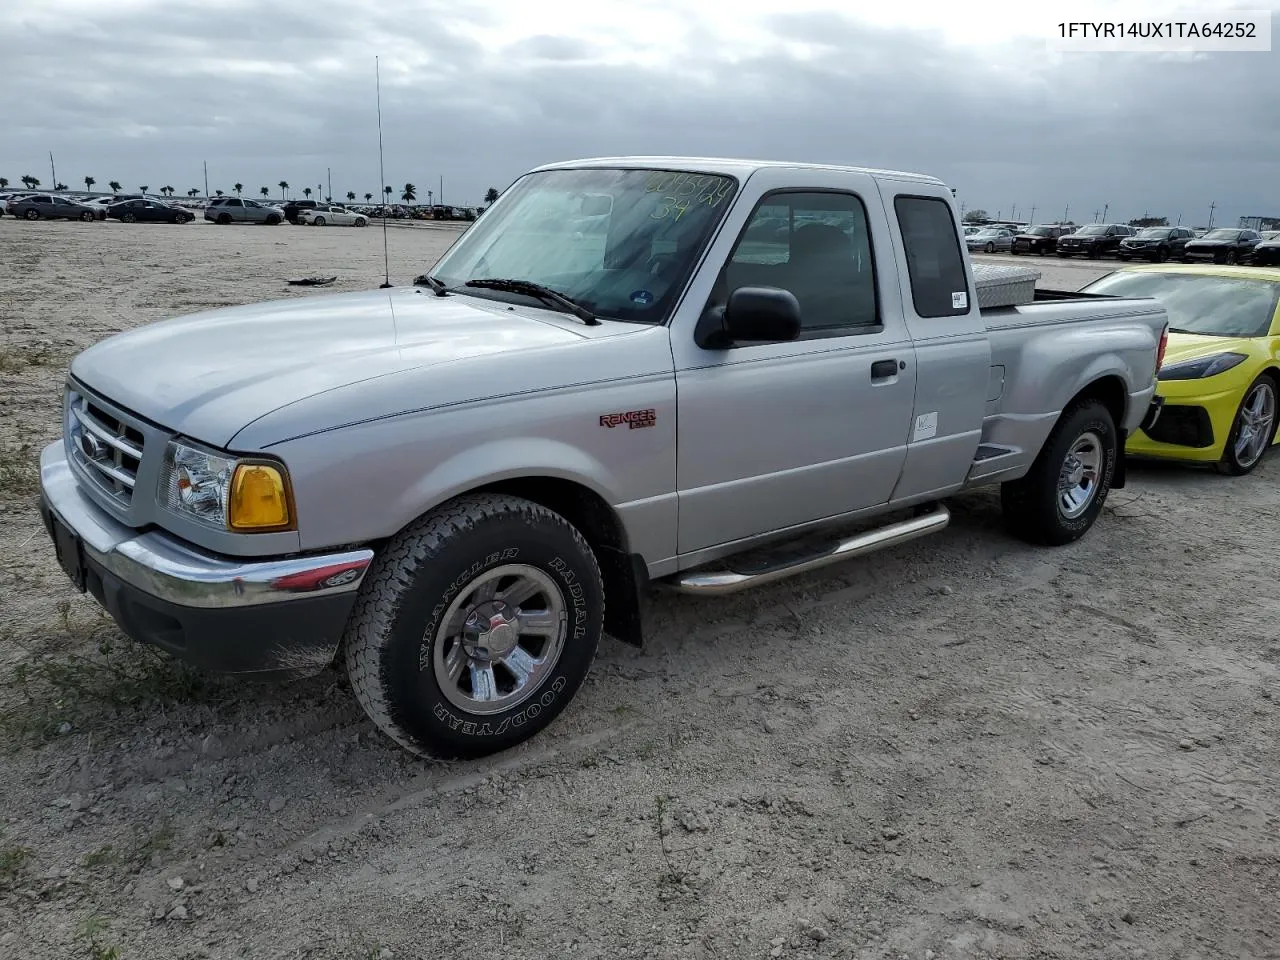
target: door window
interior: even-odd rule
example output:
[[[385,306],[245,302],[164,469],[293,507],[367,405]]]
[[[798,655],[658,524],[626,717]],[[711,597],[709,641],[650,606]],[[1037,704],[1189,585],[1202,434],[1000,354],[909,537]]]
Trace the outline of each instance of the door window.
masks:
[[[724,304],[732,291],[745,286],[775,287],[792,292],[801,306],[802,336],[849,332],[871,332],[880,329],[873,258],[865,208],[856,195],[834,192],[784,192],[769,194],[757,204],[717,282],[713,303]]]

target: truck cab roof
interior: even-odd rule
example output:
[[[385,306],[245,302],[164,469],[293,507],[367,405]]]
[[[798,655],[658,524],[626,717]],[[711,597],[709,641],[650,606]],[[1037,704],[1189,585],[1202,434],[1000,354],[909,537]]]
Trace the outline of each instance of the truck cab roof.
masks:
[[[910,172],[845,165],[742,159],[669,156],[622,156],[590,158],[552,163],[536,168],[535,172],[544,170],[601,167],[667,168],[733,176],[743,179],[759,170],[776,169],[838,171],[902,180],[910,180],[943,187],[943,181],[935,177]]]

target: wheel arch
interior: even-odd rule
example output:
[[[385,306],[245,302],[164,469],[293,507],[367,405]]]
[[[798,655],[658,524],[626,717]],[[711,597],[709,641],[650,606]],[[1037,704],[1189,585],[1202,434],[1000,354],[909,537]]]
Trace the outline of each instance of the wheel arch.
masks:
[[[1064,413],[1082,401],[1094,400],[1102,404],[1108,411],[1112,418],[1116,431],[1118,444],[1111,489],[1123,489],[1126,484],[1126,460],[1124,451],[1125,439],[1123,426],[1129,400],[1126,382],[1117,374],[1105,374],[1090,381],[1073,396],[1064,407]]]
[[[545,473],[533,473],[474,483],[465,489],[457,490],[422,514],[427,514],[462,496],[486,493],[522,498],[541,505],[557,513],[578,529],[595,553],[604,584],[605,594],[604,631],[620,641],[639,648],[644,644],[643,595],[648,585],[647,566],[642,556],[631,552],[629,534],[616,511],[598,491],[576,479]]]

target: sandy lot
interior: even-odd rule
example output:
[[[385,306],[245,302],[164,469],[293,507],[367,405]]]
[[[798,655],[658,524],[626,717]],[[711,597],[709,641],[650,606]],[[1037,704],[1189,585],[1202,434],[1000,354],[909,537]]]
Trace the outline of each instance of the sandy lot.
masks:
[[[1182,468],[1136,468],[1087,539],[1063,550],[1034,550],[1003,535],[993,493],[957,498],[954,525],[936,538],[738,597],[714,601],[655,595],[647,649],[607,645],[579,698],[549,731],[517,750],[482,762],[431,766],[408,757],[365,720],[337,672],[288,687],[257,686],[197,676],[128,642],[63,580],[32,505],[38,447],[57,435],[60,379],[73,352],[116,330],[211,306],[307,294],[282,283],[290,275],[337,274],[336,290],[374,286],[382,279],[380,230],[24,223],[0,220],[0,535],[8,560],[0,569],[0,957],[43,958],[765,958],[1255,958],[1280,956],[1280,778],[1277,601],[1272,565],[1280,460],[1236,481]],[[392,281],[403,285],[433,262],[455,233],[417,228],[391,231]],[[1046,263],[1046,282],[1077,287],[1099,271],[1097,265]]]

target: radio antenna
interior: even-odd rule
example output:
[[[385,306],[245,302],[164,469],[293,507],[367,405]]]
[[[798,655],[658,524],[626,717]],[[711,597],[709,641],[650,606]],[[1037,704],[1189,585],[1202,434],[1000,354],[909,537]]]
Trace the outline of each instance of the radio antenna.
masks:
[[[385,205],[385,200],[389,199],[385,192],[385,171],[383,162],[382,122],[381,113],[380,90],[380,69],[379,58],[375,55],[375,68],[377,88],[377,110],[379,150],[380,188],[379,192],[384,194],[384,202],[382,221],[384,245],[384,261],[385,279],[380,289],[392,288],[389,277],[389,258],[387,234],[387,211]]]

